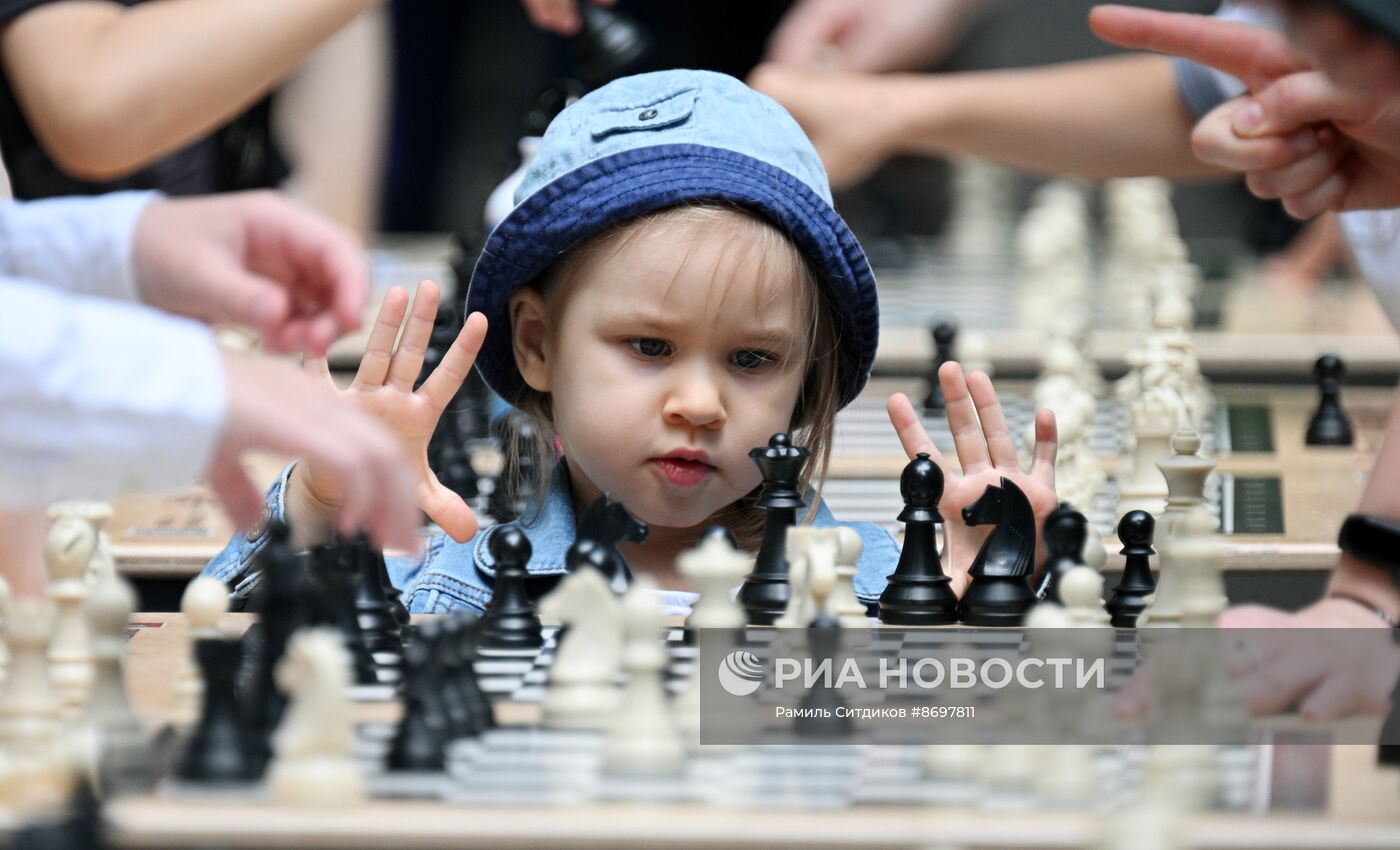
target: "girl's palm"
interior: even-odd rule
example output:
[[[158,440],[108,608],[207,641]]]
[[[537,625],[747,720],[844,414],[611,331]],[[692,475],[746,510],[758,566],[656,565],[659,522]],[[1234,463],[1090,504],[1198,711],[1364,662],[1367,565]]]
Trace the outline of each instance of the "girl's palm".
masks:
[[[1054,469],[1057,441],[1053,412],[1041,410],[1036,415],[1036,444],[1030,472],[1021,471],[1015,444],[990,379],[980,371],[965,377],[960,365],[952,361],[940,368],[938,376],[945,396],[948,420],[962,473],[951,467],[933,443],[908,397],[898,392],[888,400],[888,414],[907,456],[912,459],[919,452],[927,452],[944,472],[945,486],[939,509],[944,521],[945,537],[944,566],[959,596],[969,580],[966,573],[981,546],[991,532],[992,526],[966,526],[961,511],[981,497],[987,486],[1000,486],[1003,477],[1013,482],[1024,492],[1035,514],[1038,527],[1057,504]],[[1037,564],[1043,560],[1045,548],[1037,536]]]
[[[486,334],[487,321],[480,313],[471,314],[441,362],[415,392],[414,385],[422,366],[439,303],[439,289],[432,281],[422,281],[417,290],[409,318],[396,347],[394,343],[408,305],[408,294],[401,286],[389,289],[367,341],[365,353],[353,382],[343,393],[359,406],[376,417],[396,435],[413,468],[415,498],[422,511],[456,541],[463,542],[474,536],[478,521],[461,497],[440,483],[428,464],[427,449],[440,417],[469,372]],[[305,470],[305,483],[319,500],[333,505],[340,500],[333,483],[325,475],[310,467]],[[332,382],[325,357],[306,360],[306,370]]]

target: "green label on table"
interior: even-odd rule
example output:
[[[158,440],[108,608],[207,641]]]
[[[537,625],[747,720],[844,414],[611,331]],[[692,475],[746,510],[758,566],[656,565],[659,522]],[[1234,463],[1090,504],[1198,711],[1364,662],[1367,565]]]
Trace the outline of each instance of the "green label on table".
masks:
[[[1274,449],[1271,415],[1270,409],[1265,405],[1253,405],[1229,404],[1228,411],[1230,450],[1235,453],[1272,453]]]
[[[1227,531],[1234,534],[1284,534],[1283,508],[1280,478],[1272,476],[1244,476],[1234,475],[1227,484],[1232,489],[1231,512],[1233,523]]]

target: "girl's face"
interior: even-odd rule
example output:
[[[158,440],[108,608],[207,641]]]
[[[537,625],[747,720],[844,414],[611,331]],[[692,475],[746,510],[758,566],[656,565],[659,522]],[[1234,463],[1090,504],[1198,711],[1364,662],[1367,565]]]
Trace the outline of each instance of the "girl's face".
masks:
[[[656,527],[694,528],[759,485],[761,476],[748,454],[775,433],[789,429],[809,356],[801,263],[791,250],[773,251],[775,236],[735,213],[707,225],[663,216],[635,230],[625,229],[578,258],[557,292],[545,297],[527,287],[512,297],[511,310],[516,358],[527,384],[551,395],[554,423],[572,472],[576,499],[583,504],[604,492],[623,502],[635,516]]]

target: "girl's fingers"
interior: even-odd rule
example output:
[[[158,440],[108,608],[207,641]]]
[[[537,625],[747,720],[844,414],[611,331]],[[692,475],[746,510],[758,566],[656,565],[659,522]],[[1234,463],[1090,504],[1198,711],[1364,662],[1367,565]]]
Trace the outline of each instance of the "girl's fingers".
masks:
[[[369,390],[382,386],[388,371],[396,340],[408,303],[408,293],[403,287],[395,286],[387,292],[369,334],[360,365],[352,385],[352,389]]]
[[[1047,409],[1037,411],[1035,421],[1035,445],[1030,473],[1033,478],[1053,490],[1055,486],[1055,463],[1058,445],[1057,428],[1053,412]]]
[[[938,375],[944,394],[947,418],[960,465],[964,474],[972,475],[992,467],[987,444],[967,382],[960,365],[953,360],[939,368]]]
[[[386,385],[402,392],[412,392],[423,362],[435,323],[439,299],[439,290],[436,282],[425,280],[418,285],[407,323],[389,365]]]
[[[417,502],[427,516],[456,542],[463,543],[475,536],[479,523],[470,508],[460,496],[440,483],[429,468],[416,486]]]
[[[918,453],[927,453],[944,471],[945,477],[949,472],[945,460],[924,427],[921,419],[908,397],[903,393],[894,393],[887,402],[887,412],[907,457],[912,460]]]
[[[471,314],[439,365],[425,380],[419,391],[430,400],[437,410],[444,410],[468,375],[483,342],[487,328],[487,319],[480,312]]]
[[[967,377],[967,386],[976,409],[991,462],[997,468],[1005,470],[1019,470],[1019,460],[1014,441],[1009,429],[1003,410],[989,376],[982,372],[975,372]]]

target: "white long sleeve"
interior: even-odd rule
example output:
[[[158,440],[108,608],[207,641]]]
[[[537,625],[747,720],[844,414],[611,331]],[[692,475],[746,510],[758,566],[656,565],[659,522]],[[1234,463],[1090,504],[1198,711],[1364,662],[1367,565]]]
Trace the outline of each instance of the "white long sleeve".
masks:
[[[69,292],[132,301],[140,300],[132,264],[131,252],[136,223],[144,209],[159,194],[152,192],[121,192],[98,197],[68,197],[29,202],[0,202],[0,275],[35,280]]]
[[[30,281],[0,276],[0,507],[40,506],[60,498],[100,498],[131,490],[157,490],[186,484],[200,477],[209,462],[225,415],[227,392],[222,363],[211,331],[202,324],[137,305],[58,292]]]

